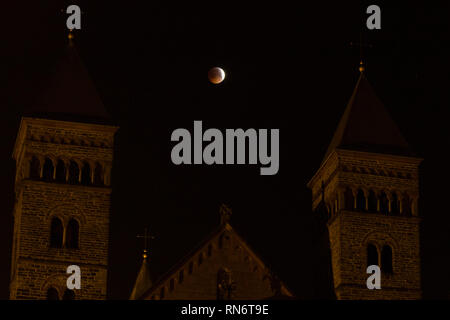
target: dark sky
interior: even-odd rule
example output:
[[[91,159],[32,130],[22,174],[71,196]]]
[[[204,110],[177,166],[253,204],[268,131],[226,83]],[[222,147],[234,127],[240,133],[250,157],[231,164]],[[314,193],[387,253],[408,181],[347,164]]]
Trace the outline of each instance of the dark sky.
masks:
[[[147,224],[156,236],[151,246],[151,265],[156,276],[165,271],[205,236],[218,222],[218,205],[226,202],[233,210],[232,223],[296,294],[307,297],[311,290],[311,195],[306,185],[319,165],[358,78],[359,49],[349,46],[350,42],[358,41],[363,30],[363,40],[374,47],[364,51],[368,79],[415,151],[423,158],[421,188],[421,214],[423,218],[423,286],[426,297],[437,298],[447,295],[450,282],[447,266],[450,262],[450,223],[445,186],[448,178],[450,60],[449,5],[413,2],[297,1],[293,4],[213,1],[198,5],[186,0],[181,4],[170,4],[166,1],[126,2],[96,1],[52,1],[25,3],[19,1],[2,4],[0,20],[0,105],[2,112],[0,127],[0,162],[3,174],[0,183],[2,209],[0,216],[0,298],[7,298],[11,252],[14,163],[11,156],[21,112],[34,101],[41,91],[52,67],[66,44],[65,14],[60,11],[70,4],[78,4],[82,9],[82,30],[75,34],[77,47],[109,112],[120,127],[117,140],[113,181],[112,243],[110,277],[110,297],[127,299],[139,268],[141,244],[135,238]],[[203,120],[204,128],[280,128],[280,170],[276,176],[259,176],[259,166],[174,166],[170,159],[172,131],[178,128],[192,129],[194,120]],[[369,4],[379,4],[382,12],[382,30],[370,31],[365,28],[366,9]],[[216,87],[209,83],[206,74],[211,66],[222,66],[227,72],[226,82]]]

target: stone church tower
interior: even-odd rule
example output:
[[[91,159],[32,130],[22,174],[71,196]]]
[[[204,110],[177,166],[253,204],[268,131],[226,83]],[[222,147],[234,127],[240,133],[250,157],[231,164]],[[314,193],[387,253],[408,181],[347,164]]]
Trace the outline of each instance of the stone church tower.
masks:
[[[419,227],[420,221],[418,209],[419,180],[418,169],[421,159],[414,156],[399,130],[378,98],[366,78],[362,70],[358,82],[320,167],[307,186],[312,189],[313,211],[324,213],[329,237],[333,282],[336,299],[421,299],[421,292],[419,237]],[[381,269],[381,290],[369,290],[365,284],[369,276],[366,272],[367,265],[378,265]]]
[[[109,222],[111,202],[111,177],[114,137],[117,127],[108,124],[108,117],[92,83],[72,43],[70,43],[64,55],[54,71],[52,80],[39,101],[26,113],[30,116],[22,118],[13,154],[16,164],[14,222],[10,293],[10,299],[106,299],[109,238]],[[81,290],[68,290],[66,283],[69,276],[66,272],[69,265],[79,265],[81,272]]]

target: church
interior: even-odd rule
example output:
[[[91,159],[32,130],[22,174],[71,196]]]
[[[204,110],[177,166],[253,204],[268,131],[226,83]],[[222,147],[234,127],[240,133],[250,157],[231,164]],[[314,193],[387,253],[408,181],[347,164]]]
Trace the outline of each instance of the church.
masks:
[[[69,43],[63,58],[56,67],[53,80],[39,102],[22,117],[12,156],[16,162],[13,242],[10,284],[10,299],[89,300],[107,300],[107,279],[110,230],[111,188],[115,133],[120,129],[113,125],[69,35]],[[419,239],[420,216],[418,209],[420,159],[413,152],[370,85],[361,63],[360,76],[322,162],[308,184],[312,194],[312,208],[316,219],[317,251],[315,283],[319,287],[316,298],[337,299],[418,299],[422,298]],[[230,208],[223,204],[219,209],[220,223],[198,246],[160,277],[155,279],[150,269],[147,247],[142,257],[142,264],[130,296],[134,300],[157,300],[296,299],[286,283],[273,272],[258,253],[258,248],[251,248],[245,240],[233,227]],[[77,264],[83,271],[81,290],[68,290],[66,266]],[[381,290],[369,290],[366,285],[368,265],[379,265],[383,279]]]

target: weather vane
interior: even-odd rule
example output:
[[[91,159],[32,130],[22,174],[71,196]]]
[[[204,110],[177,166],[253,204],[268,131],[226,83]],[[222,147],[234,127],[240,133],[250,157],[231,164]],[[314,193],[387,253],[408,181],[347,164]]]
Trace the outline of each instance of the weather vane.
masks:
[[[143,257],[145,260],[148,256],[148,242],[149,238],[151,240],[155,239],[155,237],[149,234],[148,228],[146,227],[145,227],[143,235],[138,235],[135,237],[144,239],[144,244]]]

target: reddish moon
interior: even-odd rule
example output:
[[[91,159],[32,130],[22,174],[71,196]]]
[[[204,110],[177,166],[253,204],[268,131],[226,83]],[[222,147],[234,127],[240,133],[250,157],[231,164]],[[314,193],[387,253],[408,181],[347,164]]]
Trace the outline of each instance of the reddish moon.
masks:
[[[214,67],[210,69],[208,73],[208,77],[211,83],[216,84],[218,84],[222,82],[225,78],[225,74],[224,70],[218,67]]]

